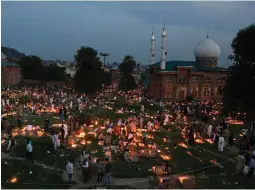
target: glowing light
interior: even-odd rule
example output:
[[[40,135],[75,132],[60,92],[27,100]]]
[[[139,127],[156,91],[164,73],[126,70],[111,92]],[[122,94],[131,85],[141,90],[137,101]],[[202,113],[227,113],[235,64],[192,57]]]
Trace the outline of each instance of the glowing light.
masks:
[[[178,144],[180,145],[179,146],[183,147],[184,148],[188,148],[188,146],[182,142]]]
[[[211,139],[206,139],[207,142],[211,144],[213,144],[215,142]]]
[[[187,155],[188,153],[191,157],[192,155],[193,154],[189,151],[187,151]]]
[[[173,158],[171,156],[165,155],[161,155],[161,158],[164,160],[171,160]]]
[[[18,178],[17,177],[13,177],[10,181],[10,183],[17,183],[18,182]]]
[[[183,184],[184,180],[186,179],[190,179],[190,177],[188,176],[182,176],[178,177],[178,178],[181,184]]]
[[[204,143],[203,140],[199,139],[195,139],[195,142],[199,144],[203,144]]]

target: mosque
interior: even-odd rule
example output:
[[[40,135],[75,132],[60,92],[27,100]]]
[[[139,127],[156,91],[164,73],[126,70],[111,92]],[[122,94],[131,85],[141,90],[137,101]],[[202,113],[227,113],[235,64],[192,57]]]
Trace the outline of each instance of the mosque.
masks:
[[[15,85],[19,83],[22,79],[22,71],[21,67],[19,67],[16,63],[12,62],[9,61],[6,55],[2,52],[1,53],[1,85]]]
[[[149,76],[149,96],[153,98],[159,99],[170,100],[182,100],[191,95],[194,99],[203,100],[219,100],[221,97],[222,88],[224,87],[228,73],[228,69],[217,66],[218,60],[220,56],[221,51],[219,46],[207,35],[207,38],[203,40],[195,47],[194,51],[195,61],[166,61],[167,52],[166,47],[166,29],[164,24],[163,31],[161,36],[162,38],[161,57],[160,62],[154,63],[154,57],[155,53],[154,44],[155,39],[154,32],[152,32],[151,43],[151,50]]]

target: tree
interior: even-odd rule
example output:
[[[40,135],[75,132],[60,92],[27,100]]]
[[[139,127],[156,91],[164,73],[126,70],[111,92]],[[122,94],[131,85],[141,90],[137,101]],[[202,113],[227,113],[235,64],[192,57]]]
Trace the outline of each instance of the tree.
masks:
[[[127,75],[132,74],[133,71],[136,66],[136,62],[132,56],[128,55],[124,57],[123,61],[119,66],[120,71],[122,75]]]
[[[66,80],[65,69],[64,67],[60,67],[54,65],[50,66],[44,67],[43,74],[43,80],[48,81],[64,81]]]
[[[102,68],[102,62],[101,64],[100,59],[98,56],[98,52],[92,48],[90,47],[81,47],[77,52],[77,53],[74,57],[76,61],[76,69],[77,69],[74,80],[74,87],[76,91],[83,93],[90,94],[94,94],[98,92],[102,89],[103,85],[107,85],[111,83],[111,77],[110,73],[106,73]]]
[[[42,61],[39,57],[35,56],[26,56],[17,62],[22,68],[23,74],[24,79],[30,79],[37,80],[41,80],[43,72],[43,68]]]
[[[255,64],[255,53],[254,55],[255,49],[255,24],[253,24],[241,30],[237,33],[237,34],[235,38],[233,40],[231,45],[234,54],[229,56],[229,59],[234,61],[234,64],[243,64],[241,63],[250,64]]]
[[[125,75],[127,76],[122,76],[119,82],[118,87],[119,90],[127,91],[131,90],[136,89],[137,85],[135,80],[133,76],[131,75]]]
[[[119,90],[123,90],[126,91],[135,89],[137,87],[136,82],[133,76],[132,75],[133,71],[136,66],[136,62],[134,58],[132,56],[128,55],[124,57],[123,61],[119,66],[119,67],[121,74],[121,78],[118,86]]]
[[[233,61],[233,66],[230,67],[230,71],[227,79],[225,87],[223,89],[223,106],[225,111],[229,113],[233,111],[238,112],[243,112],[247,113],[247,120],[250,121],[255,118],[255,103],[254,99],[255,95],[255,25],[253,24],[246,28],[239,31],[236,36],[233,40],[231,46],[233,50],[233,55],[229,55],[229,59]]]

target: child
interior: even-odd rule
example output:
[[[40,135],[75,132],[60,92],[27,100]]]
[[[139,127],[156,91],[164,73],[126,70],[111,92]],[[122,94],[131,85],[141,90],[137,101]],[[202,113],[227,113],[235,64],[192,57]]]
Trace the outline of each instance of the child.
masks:
[[[146,144],[146,141],[147,135],[145,131],[143,133],[143,143]]]

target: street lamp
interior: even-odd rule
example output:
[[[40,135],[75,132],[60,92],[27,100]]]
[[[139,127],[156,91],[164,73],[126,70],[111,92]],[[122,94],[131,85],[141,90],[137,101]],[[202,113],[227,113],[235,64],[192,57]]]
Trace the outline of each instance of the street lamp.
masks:
[[[101,54],[99,55],[104,57],[104,61],[103,66],[105,66],[106,57],[107,57],[111,54],[109,53],[99,53]]]

